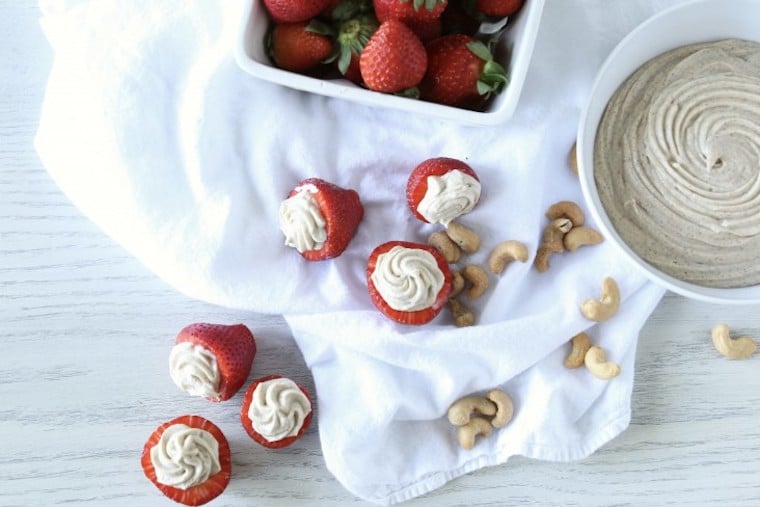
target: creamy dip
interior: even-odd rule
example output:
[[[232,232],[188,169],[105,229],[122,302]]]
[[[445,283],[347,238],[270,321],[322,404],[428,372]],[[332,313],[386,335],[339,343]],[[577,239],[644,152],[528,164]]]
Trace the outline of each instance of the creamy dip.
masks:
[[[642,258],[663,272],[682,280],[709,287],[741,287],[760,283],[760,43],[738,40],[725,40],[685,46],[665,53],[644,64],[625,81],[612,97],[601,120],[595,143],[594,174],[601,201],[618,234]]]

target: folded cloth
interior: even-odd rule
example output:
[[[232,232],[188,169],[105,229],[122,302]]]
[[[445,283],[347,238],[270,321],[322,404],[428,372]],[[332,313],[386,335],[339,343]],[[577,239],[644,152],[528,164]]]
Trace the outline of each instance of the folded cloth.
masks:
[[[405,204],[405,183],[412,168],[424,159],[441,155],[465,160],[476,170],[484,187],[480,204],[460,221],[479,232],[483,247],[467,261],[483,265],[490,248],[503,239],[519,239],[535,252],[545,223],[544,210],[559,199],[583,203],[578,182],[567,166],[567,157],[594,75],[606,55],[629,30],[653,13],[674,3],[669,0],[547,2],[530,70],[517,112],[509,122],[495,127],[470,127],[304,93],[255,79],[236,67],[231,53],[245,1],[91,0],[41,0],[42,26],[55,52],[36,142],[43,163],[62,190],[91,219],[165,281],[188,296],[233,308],[284,314],[316,382],[320,435],[327,468],[355,495],[379,503],[395,503],[427,492],[457,475],[519,455],[564,461],[588,455],[628,426],[637,333],[664,291],[643,280],[608,242],[552,258],[550,271],[539,274],[529,263],[513,263],[473,305],[479,323],[460,330],[444,315],[423,328],[394,325],[375,310],[366,291],[365,271],[369,251],[386,240],[423,241],[434,228],[414,218]],[[348,249],[338,259],[310,263],[284,244],[277,217],[280,202],[300,180],[314,176],[359,191],[366,215]],[[458,447],[454,430],[444,417],[449,404],[461,396],[499,386],[509,392],[517,405],[513,423],[468,451]],[[585,329],[623,369],[611,383],[595,379],[585,369],[568,370],[561,364],[569,337]],[[618,280],[623,299],[619,315],[594,327],[577,310],[582,299],[599,296],[605,275]]]

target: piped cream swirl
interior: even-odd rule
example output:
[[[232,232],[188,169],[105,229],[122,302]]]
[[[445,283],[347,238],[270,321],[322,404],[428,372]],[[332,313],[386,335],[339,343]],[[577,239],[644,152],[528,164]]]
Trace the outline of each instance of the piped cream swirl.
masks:
[[[481,192],[481,185],[479,181],[462,171],[454,169],[440,176],[427,176],[427,190],[417,207],[417,211],[430,223],[439,223],[445,226],[460,215],[470,212],[479,200]]]
[[[150,453],[151,460],[159,483],[185,490],[202,483],[221,470],[218,443],[212,434],[205,430],[188,426],[183,424],[173,424],[164,430],[157,444],[151,448]]]
[[[312,410],[310,401],[295,382],[287,378],[278,378],[258,383],[252,394],[252,400],[248,412],[248,416],[255,431],[267,440],[271,442],[298,435],[308,415]]]
[[[386,303],[392,308],[399,311],[419,311],[432,306],[445,282],[445,278],[434,256],[428,251],[417,248],[409,248],[398,245],[378,256],[374,270],[370,277],[375,287]]]
[[[221,378],[216,358],[210,351],[199,345],[195,345],[189,342],[179,342],[172,348],[169,358],[169,368],[170,376],[175,384],[181,389],[191,395],[207,398],[219,398],[219,388]]]
[[[296,188],[294,194],[282,202],[279,209],[279,226],[285,237],[285,245],[296,248],[301,253],[312,250],[320,250],[324,245],[327,238],[326,221],[317,202],[313,196],[318,190],[315,185],[307,184]]]

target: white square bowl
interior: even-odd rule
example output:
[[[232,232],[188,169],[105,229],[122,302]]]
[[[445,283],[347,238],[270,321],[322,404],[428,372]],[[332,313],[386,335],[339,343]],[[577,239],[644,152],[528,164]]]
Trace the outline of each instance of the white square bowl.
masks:
[[[336,97],[368,105],[391,108],[421,115],[473,125],[492,125],[504,122],[510,118],[516,108],[531,58],[545,0],[527,0],[520,12],[509,23],[509,27],[494,51],[496,60],[507,69],[510,81],[504,90],[493,99],[485,111],[473,111],[371,91],[344,79],[327,80],[307,76],[276,68],[269,59],[264,48],[264,38],[269,21],[261,0],[249,0],[243,16],[235,47],[235,59],[243,70],[258,78],[296,89],[327,96]]]

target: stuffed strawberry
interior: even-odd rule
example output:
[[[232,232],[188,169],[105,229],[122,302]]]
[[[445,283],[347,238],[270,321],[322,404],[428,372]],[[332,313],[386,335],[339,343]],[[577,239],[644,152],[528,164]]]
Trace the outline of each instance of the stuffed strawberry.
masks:
[[[312,261],[324,260],[340,256],[347,247],[363,217],[363,208],[358,193],[351,189],[346,189],[317,178],[310,178],[301,182],[289,193],[288,198],[281,203],[279,211],[279,223],[286,240],[285,245],[296,248],[305,259]]]
[[[360,71],[364,82],[369,89],[386,93],[407,92],[411,94],[416,94],[416,87],[424,76],[427,65],[427,58],[424,46],[420,39],[405,25],[399,21],[391,19],[382,23],[367,43],[360,57]]]
[[[265,8],[275,23],[295,23],[310,20],[331,6],[331,0],[262,0]]]
[[[453,34],[443,36],[430,42],[426,47],[428,59],[427,71],[420,85],[420,98],[429,101],[463,108],[474,109],[491,95],[499,93],[505,86],[508,81],[506,70],[494,60],[491,52],[483,43],[467,35],[461,34]]]
[[[406,195],[408,205],[416,217],[423,221],[430,223],[439,223],[446,226],[454,219],[472,210],[479,200],[481,193],[481,185],[478,177],[474,170],[467,164],[457,159],[442,157],[427,159],[417,166],[411,173],[407,183]]]
[[[176,502],[190,506],[198,506],[207,503],[221,494],[229,483],[231,471],[231,457],[229,444],[221,430],[208,420],[196,415],[184,415],[160,425],[151,435],[144,446],[141,458],[141,464],[145,475],[164,495]]]
[[[477,0],[475,4],[474,10],[486,16],[499,17],[511,16],[521,9],[521,8],[525,0]]]
[[[190,395],[204,397],[215,402],[223,401],[232,397],[247,380],[256,351],[254,336],[244,324],[230,325],[203,323],[195,323],[187,326],[179,332],[169,358],[170,375],[175,384]]]
[[[271,375],[255,380],[246,391],[240,415],[242,425],[251,438],[262,446],[275,449],[285,447],[291,444],[303,435],[310,424],[313,416],[312,404],[308,391],[292,380],[278,375]]]
[[[296,23],[280,24],[275,24],[272,28],[267,40],[267,47],[270,57],[277,67],[294,72],[307,73],[313,70],[332,55],[334,47],[333,41],[327,34],[328,29],[316,21],[305,21]]]
[[[367,272],[368,289],[371,300],[380,311],[390,319],[402,324],[415,325],[422,325],[434,319],[446,304],[451,291],[452,276],[447,262],[441,253],[432,246],[403,241],[391,241],[380,245],[373,250],[369,258]]]

